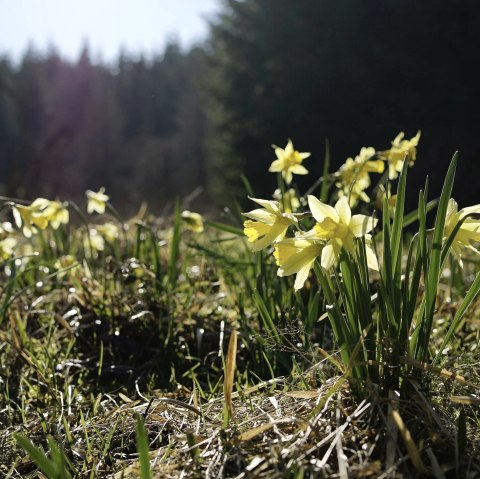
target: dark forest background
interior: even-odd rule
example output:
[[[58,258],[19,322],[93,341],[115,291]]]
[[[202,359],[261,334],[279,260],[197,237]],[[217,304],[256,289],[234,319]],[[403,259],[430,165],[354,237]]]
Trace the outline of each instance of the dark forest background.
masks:
[[[190,200],[190,208],[202,211],[215,210],[242,192],[241,172],[249,178],[258,196],[270,195],[275,186],[275,176],[266,172],[274,156],[271,143],[284,147],[290,137],[299,150],[313,152],[305,164],[314,176],[322,173],[325,139],[330,141],[333,169],[367,145],[386,150],[398,132],[404,130],[408,139],[422,129],[417,165],[410,173],[411,206],[429,173],[433,194],[439,193],[444,173],[455,149],[461,152],[455,194],[462,206],[479,202],[477,180],[480,176],[479,149],[479,81],[476,68],[480,58],[480,6],[477,1],[407,0],[223,0],[221,14],[211,20],[210,34],[204,43],[184,52],[173,42],[154,58],[137,58],[121,52],[115,65],[92,63],[87,46],[75,63],[64,60],[53,49],[43,54],[30,49],[16,65],[5,55],[0,58],[0,194],[31,199],[40,195],[82,201],[85,190],[105,186],[115,205],[124,213],[132,213],[144,199],[156,213],[168,212],[175,197]],[[300,179],[302,187],[312,184],[313,176]]]

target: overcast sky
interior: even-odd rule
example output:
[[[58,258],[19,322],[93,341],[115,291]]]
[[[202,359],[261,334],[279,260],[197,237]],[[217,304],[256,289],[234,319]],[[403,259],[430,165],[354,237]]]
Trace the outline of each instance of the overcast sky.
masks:
[[[82,46],[87,40],[93,59],[100,57],[107,62],[115,59],[121,46],[131,53],[141,52],[148,53],[162,51],[167,39],[175,36],[184,48],[205,37],[207,33],[207,23],[205,19],[213,16],[220,8],[220,0],[0,0],[0,54],[6,53],[17,61],[30,43],[41,51],[45,51],[49,45],[55,45],[62,56],[72,59],[76,59]]]

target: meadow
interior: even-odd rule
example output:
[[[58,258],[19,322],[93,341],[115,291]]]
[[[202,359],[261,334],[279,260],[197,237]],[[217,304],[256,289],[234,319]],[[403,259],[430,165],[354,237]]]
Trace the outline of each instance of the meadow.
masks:
[[[479,321],[480,257],[475,245],[480,239],[480,205],[458,206],[452,196],[458,159],[454,154],[448,171],[431,173],[445,176],[441,197],[429,199],[428,178],[422,191],[410,191],[407,178],[416,162],[421,132],[409,139],[401,133],[385,148],[364,147],[337,171],[330,171],[328,143],[323,154],[323,175],[304,193],[295,188],[295,175],[308,175],[309,153],[297,151],[291,141],[272,151],[272,197],[258,199],[245,177],[243,182],[253,210],[234,206],[213,219],[185,209],[179,199],[170,218],[153,217],[144,204],[133,218],[121,218],[106,190],[87,191],[85,204],[39,198],[31,202],[4,197],[0,229],[1,283],[0,310],[0,473],[1,477],[94,478],[108,477],[175,478],[338,478],[480,477]],[[405,211],[405,197],[419,198],[415,211]]]

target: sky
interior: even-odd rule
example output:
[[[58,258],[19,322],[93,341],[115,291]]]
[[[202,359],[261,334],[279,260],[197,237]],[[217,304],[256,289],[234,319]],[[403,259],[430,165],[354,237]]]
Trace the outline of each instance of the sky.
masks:
[[[74,61],[87,41],[92,58],[108,62],[114,61],[122,47],[129,53],[144,53],[149,54],[162,51],[166,41],[171,38],[176,38],[182,47],[187,47],[206,37],[208,29],[206,18],[211,18],[219,11],[221,0],[0,0],[0,55],[6,53],[14,60],[18,60],[30,44],[42,53],[53,44],[62,56]]]

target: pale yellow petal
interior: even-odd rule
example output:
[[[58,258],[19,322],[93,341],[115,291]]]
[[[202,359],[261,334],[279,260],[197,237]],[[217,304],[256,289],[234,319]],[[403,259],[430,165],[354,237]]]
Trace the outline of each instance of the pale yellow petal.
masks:
[[[462,218],[467,215],[470,214],[476,213],[480,213],[480,204],[476,205],[464,208],[460,210],[461,215],[460,217]]]
[[[315,259],[314,259],[304,265],[297,273],[294,285],[294,290],[296,291],[300,290],[303,286],[309,275],[310,270],[313,266]]]
[[[346,225],[350,224],[351,216],[351,211],[350,207],[348,203],[348,199],[344,196],[339,199],[335,205],[335,209],[337,212],[341,222]]]
[[[359,237],[363,236],[371,231],[377,224],[378,220],[368,216],[358,214],[353,216],[350,221],[349,228],[352,233],[355,237]]]
[[[247,213],[243,213],[243,217],[244,216],[253,220],[259,221],[266,224],[270,224],[270,225],[274,223],[276,218],[276,215],[264,209],[257,209],[251,211]]]
[[[365,171],[374,173],[378,173],[380,174],[384,172],[385,165],[383,161],[381,160],[373,160],[371,161],[367,161],[365,165]]]
[[[303,153],[298,153],[300,159],[303,160],[310,157],[311,155],[311,153],[309,152],[301,152]]]
[[[305,175],[309,173],[307,169],[303,166],[299,164],[298,165],[294,165],[290,168],[290,172],[296,174],[301,175]]]
[[[278,159],[276,160],[274,160],[270,166],[268,171],[271,172],[281,172],[283,168],[284,163],[282,160]]]
[[[290,169],[286,170],[283,170],[282,172],[282,176],[287,184],[289,185],[292,181],[293,177],[292,173]]]
[[[320,223],[326,218],[330,218],[337,223],[339,222],[339,216],[335,208],[322,202],[315,197],[309,194],[308,198],[308,202],[310,210],[314,218]]]
[[[379,271],[379,267],[377,258],[374,251],[371,246],[367,245],[366,244],[365,248],[367,264],[370,269],[377,271]]]
[[[280,211],[280,207],[278,201],[260,199],[251,197],[249,197],[249,199],[255,202],[264,208],[268,211],[274,214],[279,213]]]
[[[285,156],[289,156],[293,154],[294,152],[293,144],[291,140],[292,139],[289,139],[284,151]]]
[[[336,262],[339,251],[336,243],[330,242],[323,247],[321,257],[321,264],[323,268],[327,270],[331,268]]]
[[[321,254],[322,245],[316,242],[310,240],[293,238],[289,238],[276,244],[274,256],[279,267],[278,276],[286,276],[297,273],[307,264],[312,262],[317,257]]]
[[[390,161],[389,166],[389,179],[392,180],[397,178],[398,177],[398,173],[394,163]]]
[[[260,237],[264,236],[271,230],[272,226],[261,222],[255,222],[250,220],[244,221],[244,234],[246,235],[249,242],[253,242],[257,241]]]
[[[288,227],[281,223],[275,223],[263,237],[263,238],[259,239],[255,242],[251,244],[252,251],[257,252],[278,240],[282,239],[282,238],[286,231]]]

